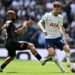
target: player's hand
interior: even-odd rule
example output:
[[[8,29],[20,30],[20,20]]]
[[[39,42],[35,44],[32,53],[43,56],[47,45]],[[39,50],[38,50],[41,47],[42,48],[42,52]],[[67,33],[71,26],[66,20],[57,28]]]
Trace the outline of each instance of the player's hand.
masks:
[[[27,28],[28,26],[32,26],[33,25],[33,21],[31,20],[26,21],[23,25],[22,24],[23,28]]]
[[[48,35],[47,31],[44,30],[43,33],[47,36]]]
[[[66,41],[69,42],[73,42],[73,39],[69,37],[66,37]]]
[[[27,26],[32,26],[33,24],[33,20],[28,20],[27,22]]]

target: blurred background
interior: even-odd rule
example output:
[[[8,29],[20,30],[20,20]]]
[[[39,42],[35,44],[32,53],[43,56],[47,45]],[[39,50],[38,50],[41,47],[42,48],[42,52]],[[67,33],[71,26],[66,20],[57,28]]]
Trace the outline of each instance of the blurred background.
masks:
[[[2,27],[6,20],[6,12],[11,9],[15,11],[16,13],[16,20],[17,18],[15,25],[18,27],[16,28],[22,27],[20,26],[26,22],[26,20],[32,19],[34,22],[33,26],[28,28],[26,32],[24,32],[20,37],[19,35],[18,40],[22,41],[26,41],[34,43],[35,47],[41,49],[45,49],[45,40],[44,35],[39,28],[38,29],[37,23],[42,17],[46,12],[50,12],[52,10],[53,6],[53,2],[56,1],[60,1],[62,4],[62,10],[61,15],[62,15],[64,19],[63,23],[64,21],[64,24],[65,30],[72,39],[74,39],[74,41],[70,43],[68,43],[71,49],[74,49],[75,47],[75,0],[0,0],[0,27]],[[4,32],[0,29],[0,48],[4,48],[4,44],[5,36]]]

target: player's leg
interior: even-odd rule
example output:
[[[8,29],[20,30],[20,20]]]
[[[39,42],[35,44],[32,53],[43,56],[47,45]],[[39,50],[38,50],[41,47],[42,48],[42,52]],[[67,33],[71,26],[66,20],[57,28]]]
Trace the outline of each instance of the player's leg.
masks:
[[[57,58],[54,46],[55,46],[55,40],[47,39],[46,40],[46,46],[48,50],[48,58],[46,58],[46,59],[43,63],[43,66],[47,61],[48,59],[49,61],[49,58],[53,57],[52,58],[56,65],[60,68],[62,72],[65,72],[64,68],[63,68],[58,60],[58,58]]]
[[[45,65],[48,60],[49,62],[49,59],[53,57],[53,55],[54,57],[56,53],[55,52],[54,48],[53,47],[49,47],[51,48],[48,48],[48,55],[47,56],[42,64],[43,65]]]
[[[0,67],[0,72],[2,72],[5,67],[15,58],[15,52],[12,52],[12,50],[7,52],[9,52],[9,55],[5,60]]]
[[[51,58],[52,58],[52,59],[55,63],[60,69],[62,72],[65,72],[65,70],[58,60],[57,55],[56,57],[56,53],[54,49],[55,48],[50,47],[52,48],[48,48],[48,57],[44,60],[43,65]]]
[[[31,53],[42,63],[43,59],[44,60],[41,56],[37,51],[34,45],[34,44],[27,42],[23,41],[21,42],[17,42],[17,48],[16,46],[17,50],[18,50],[22,49],[20,50],[30,49]]]
[[[8,51],[9,56],[7,57],[0,67],[0,71],[2,71],[11,61],[15,58],[16,54],[15,49],[16,51],[16,46],[15,48],[16,44],[15,41],[14,41],[10,39],[6,41],[5,46],[5,47]]]
[[[31,53],[42,63],[44,59],[43,59],[39,53],[37,51],[34,45],[35,44],[29,43],[28,42],[28,46],[27,46],[29,50],[30,48]]]
[[[46,47],[48,51],[48,54],[45,60],[42,64],[42,65],[46,65],[45,64],[51,57],[55,55],[54,44],[54,39],[45,39],[46,43]]]
[[[60,49],[65,51],[66,55],[67,65],[70,66],[70,49],[65,40],[61,37],[57,39],[59,40],[56,41],[56,46]]]
[[[48,52],[50,57],[52,57],[52,58],[55,63],[60,69],[62,72],[65,72],[65,70],[61,64],[60,63],[58,59],[55,51],[54,48],[48,48]]]
[[[3,69],[15,58],[13,57],[7,57],[0,67],[0,72],[3,72]]]
[[[70,60],[70,49],[68,45],[64,45],[63,47],[63,51],[64,50],[66,54],[67,66],[70,67],[70,63],[71,65]]]

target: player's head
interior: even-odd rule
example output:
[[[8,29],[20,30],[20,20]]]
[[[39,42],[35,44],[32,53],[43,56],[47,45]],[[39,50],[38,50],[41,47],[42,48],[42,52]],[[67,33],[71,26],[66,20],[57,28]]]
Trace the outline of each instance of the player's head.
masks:
[[[53,9],[54,13],[59,14],[61,11],[61,3],[59,2],[54,2],[53,7]]]
[[[11,10],[8,10],[7,13],[7,18],[14,21],[16,19],[16,15],[15,11]]]

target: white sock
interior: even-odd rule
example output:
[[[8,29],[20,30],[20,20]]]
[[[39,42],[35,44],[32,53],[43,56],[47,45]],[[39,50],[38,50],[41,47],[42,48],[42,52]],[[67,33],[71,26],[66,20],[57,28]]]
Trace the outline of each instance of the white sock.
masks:
[[[66,53],[66,56],[67,64],[70,64],[70,53]]]

